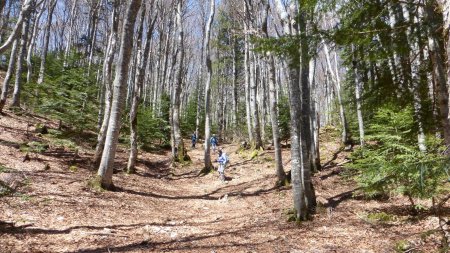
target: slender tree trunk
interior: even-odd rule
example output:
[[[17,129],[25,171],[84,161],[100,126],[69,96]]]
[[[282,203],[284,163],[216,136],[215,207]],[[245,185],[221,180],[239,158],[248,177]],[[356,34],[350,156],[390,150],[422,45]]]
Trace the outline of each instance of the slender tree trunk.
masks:
[[[299,29],[301,37],[301,78],[300,82],[301,90],[301,109],[302,113],[301,130],[301,149],[303,158],[302,175],[305,194],[305,201],[307,202],[308,214],[313,212],[316,206],[316,199],[311,176],[311,169],[313,164],[312,153],[313,151],[309,149],[312,147],[311,116],[311,94],[309,78],[310,72],[310,65],[309,44],[307,36],[306,12],[302,10],[303,6],[300,6],[299,25]]]
[[[137,158],[138,149],[137,140],[137,111],[138,111],[140,91],[143,84],[142,84],[144,76],[144,64],[145,64],[143,42],[142,42],[144,30],[144,26],[146,7],[146,3],[142,3],[141,8],[141,12],[139,24],[137,32],[136,48],[137,50],[136,56],[137,62],[136,64],[137,68],[137,72],[135,76],[134,81],[132,84],[134,87],[132,91],[131,98],[130,117],[129,121],[130,125],[130,152],[128,161],[127,166],[127,172],[131,174],[135,172],[135,165]],[[145,56],[148,56],[148,51],[147,53]]]
[[[278,123],[278,108],[276,94],[276,78],[274,57],[271,55],[266,58],[267,62],[268,71],[269,79],[268,81],[269,85],[269,104],[271,124],[272,128],[272,132],[275,154],[276,172],[278,180],[278,184],[280,185],[284,184],[286,179],[286,175],[283,168],[282,155],[282,151],[280,143],[280,139]],[[265,6],[263,18],[262,30],[266,38],[268,38],[268,31],[267,27],[268,19],[268,15],[270,6],[268,1],[265,1]]]
[[[334,71],[331,63],[330,56],[328,48],[328,47],[325,42],[324,45],[324,49],[328,68],[328,72],[329,72],[333,83],[338,101],[339,107],[340,117],[342,128],[342,142],[344,145],[348,145],[350,141],[349,134],[348,125],[341,95],[341,91],[340,78],[337,66],[337,62],[335,62],[335,66]],[[337,61],[337,55],[335,52],[335,61]]]
[[[145,70],[149,64],[149,56],[150,48],[154,26],[156,18],[152,19],[151,13],[150,15],[149,13],[148,20],[149,27],[147,27],[146,40],[144,46],[139,49],[138,56],[138,67],[135,79],[135,84],[133,97],[131,106],[130,115],[130,153],[127,168],[128,173],[135,173],[135,165],[137,158],[138,151],[137,138],[137,113],[141,95],[144,83],[145,74]],[[143,23],[146,7],[145,9],[145,2],[142,7],[142,11],[141,22],[139,30],[140,34],[138,38],[138,45],[142,44],[143,30]],[[149,6],[153,7],[153,1],[151,1]]]
[[[41,61],[38,79],[37,83],[40,84],[44,81],[44,78],[46,66],[46,61],[48,50],[50,39],[51,30],[51,26],[53,18],[53,13],[56,6],[57,0],[49,0],[47,10],[48,10],[47,15],[48,15],[46,24],[45,31],[42,53],[41,57]]]
[[[29,30],[30,20],[31,22],[30,17],[23,21],[25,22],[24,23],[23,28],[22,35],[20,39],[20,45],[18,57],[16,67],[15,79],[15,83],[12,100],[11,107],[20,107],[20,96],[22,80],[22,73],[25,55],[26,55],[27,47],[27,41]]]
[[[210,144],[209,140],[211,136],[211,121],[210,123],[211,111],[210,105],[211,103],[211,89],[212,67],[211,58],[209,45],[210,41],[211,32],[211,28],[215,13],[215,0],[210,0],[210,14],[206,25],[204,41],[204,45],[203,47],[205,51],[204,56],[205,57],[204,62],[205,66],[206,64],[207,74],[205,86],[205,150],[204,155],[205,169],[209,171],[212,167],[210,152]]]
[[[99,18],[98,14],[101,4],[102,1],[98,0],[97,0],[97,4],[94,8],[92,18],[92,25],[93,25],[90,36],[91,43],[89,47],[89,51],[88,70],[88,76],[90,75],[91,69],[92,64],[94,56],[95,48],[97,41],[97,36],[98,22]]]
[[[17,59],[17,55],[19,47],[19,39],[17,39],[13,44],[12,51],[11,49],[10,59],[7,72],[5,77],[3,81],[1,97],[0,98],[0,112],[2,112],[4,107],[5,106],[8,94],[9,87],[13,74]]]
[[[4,40],[4,36],[5,37],[10,17],[12,10],[11,6],[12,8],[13,1],[9,1],[6,14],[1,17],[0,22],[1,20],[0,33],[0,42],[1,44]],[[2,1],[5,3],[6,5],[6,1]]]
[[[410,37],[416,36],[417,40],[412,44],[412,51],[415,52],[419,51],[419,57],[415,57],[415,54],[411,53],[410,59],[415,59],[410,62],[411,69],[412,83],[411,88],[413,96],[414,113],[418,131],[417,136],[418,146],[420,151],[425,153],[427,150],[426,143],[426,139],[424,125],[424,121],[422,112],[423,104],[421,91],[426,90],[426,86],[427,78],[424,74],[425,57],[422,48],[424,48],[424,42],[422,38],[421,32],[422,32],[420,27],[415,27],[417,28],[411,30]],[[417,17],[411,17],[411,22],[418,23]]]
[[[204,81],[204,74],[203,76],[204,66],[203,62],[204,60],[204,54],[205,52],[204,45],[202,42],[200,61],[202,62],[200,65],[200,69],[198,75],[198,79],[196,87],[197,93],[197,97],[196,118],[196,122],[195,133],[198,141],[199,137],[199,131],[201,115],[202,101],[204,97],[202,85]],[[202,22],[202,34],[204,38],[205,36],[206,23]]]
[[[355,90],[356,106],[358,122],[360,144],[362,148],[365,144],[365,138],[364,123],[362,111],[362,103],[361,99],[362,89],[362,84],[363,86],[359,73],[359,65],[357,61],[357,59],[358,58],[354,57],[353,61],[354,80],[355,84]],[[353,52],[355,57],[356,52],[356,51],[353,47]]]
[[[244,58],[244,62],[245,84],[245,93],[246,115],[246,119],[248,135],[248,138],[251,144],[254,140],[252,126],[250,99],[250,67],[249,60],[250,62],[249,55],[249,36],[247,33],[248,28],[246,22],[244,22],[244,30],[245,36],[244,34],[245,39]]]
[[[126,12],[121,37],[121,42],[115,77],[111,111],[103,154],[102,157],[98,172],[99,179],[101,180],[101,186],[105,188],[110,188],[114,185],[112,183],[113,167],[118,139],[120,131],[120,121],[126,97],[126,87],[128,76],[129,66],[133,42],[134,27],[138,11],[141,4],[141,0],[130,0]]]
[[[233,54],[232,52],[233,61],[232,80],[233,94],[232,92],[233,97],[233,101],[232,109],[233,113],[232,117],[233,121],[233,127],[235,132],[237,131],[238,123],[238,103],[237,74],[237,55],[236,42],[234,38],[232,40],[232,46]],[[236,136],[232,137],[235,138],[235,137]]]
[[[252,128],[253,132],[252,133],[254,141],[254,145],[255,149],[259,149],[263,146],[261,136],[260,118],[259,115],[257,99],[257,79],[256,77],[257,73],[256,69],[252,68],[257,65],[256,64],[255,60],[252,60],[253,53],[249,51],[250,65],[250,72],[251,70],[250,77],[250,108],[252,120]]]
[[[22,5],[22,7],[17,21],[15,26],[13,30],[6,41],[0,46],[0,53],[2,53],[11,47],[11,46],[19,35],[21,34],[23,22],[27,19],[28,19],[33,10],[33,6],[35,5],[35,0],[25,0]]]
[[[217,110],[216,108],[217,114],[218,132],[218,136],[219,141],[223,141],[223,132],[224,116],[223,111],[224,101],[224,97],[223,93],[224,89],[224,74],[223,76],[224,68],[224,62],[219,51],[219,49],[217,49],[217,63],[218,61],[217,70],[217,99],[215,100],[217,105]]]
[[[104,95],[103,110],[104,110],[102,123],[97,137],[97,143],[95,152],[93,160],[95,165],[98,166],[101,160],[106,138],[111,111],[112,89],[112,79],[111,81],[112,74],[112,70],[113,64],[117,41],[117,36],[119,25],[119,17],[118,13],[119,1],[115,0],[113,4],[114,6],[111,20],[112,24],[111,31],[109,36],[107,49],[103,67],[103,81]]]
[[[269,77],[269,92],[270,114],[272,130],[273,140],[275,152],[276,172],[279,184],[283,184],[286,179],[286,175],[283,168],[282,157],[282,151],[280,143],[280,139],[278,123],[278,106],[276,96],[276,86],[274,61],[273,56],[268,57]]]
[[[64,68],[67,68],[68,66],[68,58],[70,54],[72,43],[73,32],[76,18],[77,10],[77,4],[78,0],[74,0],[72,3],[72,6],[70,14],[69,28],[67,40],[64,55],[64,60],[63,64]]]
[[[173,129],[175,145],[177,147],[176,158],[177,161],[185,161],[187,155],[183,140],[181,133],[180,124],[180,100],[183,82],[183,73],[185,56],[184,45],[184,34],[182,10],[183,6],[183,0],[178,0],[177,9],[177,22],[178,34],[177,43],[178,51],[177,58],[176,62],[178,67],[176,72],[176,76],[174,88],[173,107]]]
[[[309,79],[311,91],[310,98],[311,96],[310,107],[311,113],[310,117],[311,137],[310,149],[311,155],[311,161],[312,165],[311,169],[313,173],[318,172],[321,168],[320,160],[319,137],[320,123],[318,120],[319,114],[317,110],[318,106],[317,105],[317,87],[315,78],[317,63],[317,59],[311,59],[309,63],[310,67],[309,68]]]
[[[433,70],[436,82],[436,86],[437,101],[439,109],[439,117],[441,125],[443,131],[444,141],[447,146],[450,146],[450,119],[449,100],[450,78],[448,75],[450,72],[450,64],[445,62],[450,60],[450,55],[447,51],[450,45],[448,37],[449,28],[445,29],[448,26],[450,18],[448,12],[445,12],[446,9],[444,5],[449,2],[440,1],[442,5],[438,6],[436,0],[428,0],[425,6],[427,20],[430,24],[429,32],[430,36],[429,44]]]
[[[31,81],[33,70],[32,62],[31,62],[36,40],[38,34],[39,24],[40,19],[43,14],[45,10],[45,8],[41,8],[41,9],[35,17],[33,22],[34,22],[32,35],[31,36],[31,40],[29,44],[28,49],[26,60],[27,66],[27,83],[30,83]]]

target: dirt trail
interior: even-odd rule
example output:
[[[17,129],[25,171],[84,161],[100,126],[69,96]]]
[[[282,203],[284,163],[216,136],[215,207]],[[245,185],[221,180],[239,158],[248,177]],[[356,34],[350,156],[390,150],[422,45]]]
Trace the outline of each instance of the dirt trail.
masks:
[[[339,175],[343,170],[335,164],[343,161],[345,154],[337,152],[336,159],[329,163],[325,171],[317,174],[314,179],[318,199],[329,206],[319,208],[313,220],[298,225],[288,222],[286,212],[291,207],[292,197],[290,188],[277,189],[273,187],[275,181],[273,155],[271,151],[264,152],[254,159],[249,159],[250,154],[237,154],[235,145],[223,146],[232,161],[226,172],[229,181],[223,183],[219,181],[216,173],[200,176],[203,151],[199,148],[188,151],[193,160],[192,165],[170,169],[168,154],[140,153],[137,175],[128,175],[121,171],[126,161],[126,151],[120,150],[114,180],[117,190],[113,192],[98,192],[87,188],[86,183],[94,173],[87,162],[93,151],[88,147],[80,148],[80,158],[75,162],[50,154],[31,154],[31,161],[22,162],[24,154],[13,144],[30,141],[24,132],[30,122],[35,123],[43,119],[14,117],[10,114],[0,119],[0,164],[11,169],[9,173],[24,176],[26,183],[15,194],[0,198],[0,252],[391,252],[399,240],[407,239],[414,243],[420,236],[419,232],[435,228],[435,219],[428,217],[413,221],[381,225],[370,223],[361,218],[363,213],[381,209],[401,217],[407,216],[399,206],[406,201],[399,198],[389,202],[367,201],[352,198],[352,191],[356,187],[353,182],[342,179]],[[337,150],[336,145],[328,144],[323,152],[324,159],[331,159],[333,152]],[[432,239],[418,243],[417,247],[434,247],[436,243]],[[283,152],[285,163],[289,161],[289,151]]]

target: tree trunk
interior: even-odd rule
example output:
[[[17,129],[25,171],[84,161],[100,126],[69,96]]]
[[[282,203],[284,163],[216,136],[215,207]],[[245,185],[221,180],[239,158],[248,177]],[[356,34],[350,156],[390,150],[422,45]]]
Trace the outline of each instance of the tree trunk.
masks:
[[[307,214],[311,213],[315,210],[316,204],[316,199],[311,177],[311,170],[313,163],[311,146],[312,148],[311,115],[311,95],[309,78],[310,72],[309,66],[310,66],[309,44],[307,36],[306,11],[302,10],[302,6],[300,6],[299,26],[301,45],[301,79],[300,83],[301,89],[301,110],[302,114],[301,125],[301,150],[303,158],[302,173],[303,184],[305,193],[305,200],[307,203]]]
[[[135,76],[134,81],[131,85],[134,85],[131,96],[130,119],[129,117],[130,127],[130,150],[129,157],[127,165],[127,172],[130,174],[135,173],[135,165],[137,158],[138,151],[137,138],[137,113],[139,104],[140,96],[140,92],[142,88],[142,84],[144,77],[144,67],[145,61],[144,56],[147,57],[148,53],[145,56],[143,50],[143,44],[142,40],[144,31],[144,24],[146,8],[146,3],[142,3],[141,10],[140,20],[137,32],[136,48],[137,50],[136,56],[137,62],[136,64],[137,68],[137,72]]]
[[[111,31],[109,36],[107,50],[106,55],[104,60],[103,71],[103,81],[104,95],[103,110],[104,110],[102,123],[97,137],[97,143],[95,152],[93,160],[95,165],[98,166],[101,160],[107,133],[110,115],[111,111],[112,89],[112,80],[111,82],[113,64],[117,41],[117,36],[119,24],[119,17],[118,13],[119,1],[115,0],[113,9],[112,18],[112,24]]]
[[[261,133],[260,120],[258,108],[257,97],[257,77],[256,64],[257,64],[255,60],[251,60],[256,57],[252,57],[253,53],[249,51],[250,65],[250,106],[252,121],[252,128],[253,132],[252,133],[254,141],[254,147],[255,149],[259,149],[264,146],[263,145],[261,137]]]
[[[310,148],[312,156],[311,155],[312,161],[312,172],[317,172],[321,169],[319,141],[320,121],[318,109],[317,86],[315,77],[316,73],[317,65],[317,59],[313,59],[315,60],[310,60],[310,74],[309,78],[311,90],[311,133],[312,135],[311,148]]]
[[[212,67],[211,58],[209,44],[210,44],[211,28],[215,13],[215,0],[210,0],[210,13],[206,27],[205,32],[204,43],[203,47],[205,51],[204,56],[205,57],[204,62],[205,66],[206,64],[207,74],[205,86],[205,150],[204,154],[205,170],[209,170],[213,168],[212,167],[210,152],[210,144],[209,140],[211,136],[211,124],[210,120],[211,114],[210,102],[211,98],[211,89]]]
[[[64,58],[63,67],[66,68],[68,67],[68,58],[70,54],[72,43],[73,35],[72,37],[77,10],[77,4],[78,0],[74,0],[72,3],[72,6],[70,14],[69,28],[67,40],[64,54]]]
[[[32,62],[31,62],[36,40],[38,35],[39,23],[40,19],[43,14],[45,10],[45,8],[41,8],[40,12],[35,17],[33,23],[34,21],[33,31],[31,36],[31,40],[29,44],[28,49],[26,60],[27,66],[27,83],[30,83],[31,81],[33,70]]]
[[[233,125],[234,131],[237,131],[238,123],[238,99],[237,78],[237,48],[235,40],[233,36],[232,41],[232,48],[233,52],[232,54],[233,64],[232,69],[233,67],[232,74],[232,86],[233,90],[232,97],[233,101],[232,107],[233,115],[232,113]]]
[[[99,16],[98,14],[100,6],[102,1],[98,0],[96,5],[93,9],[91,17],[92,17],[92,23],[93,27],[92,27],[90,36],[89,37],[91,41],[91,43],[89,46],[89,51],[88,70],[88,76],[90,75],[91,67],[93,61],[96,43],[97,41],[97,33]]]
[[[30,13],[31,14],[33,10],[33,6],[35,5],[35,0],[25,0],[22,6],[18,19],[14,28],[7,40],[0,47],[0,53],[2,53],[11,47],[11,46],[19,35],[21,34],[23,22],[30,17]]]
[[[364,123],[362,111],[362,104],[361,97],[363,84],[359,74],[359,66],[357,58],[355,57],[357,52],[353,47],[353,68],[354,74],[355,90],[356,106],[358,123],[359,131],[359,135],[360,143],[361,147],[364,147],[365,142],[365,138]]]
[[[56,6],[57,1],[55,0],[49,0],[47,10],[48,8],[47,17],[47,23],[46,23],[44,39],[42,53],[41,57],[41,61],[38,79],[37,83],[40,84],[44,81],[45,70],[46,66],[46,61],[48,50],[50,40],[51,28],[52,21],[53,17],[53,13]]]
[[[285,184],[286,176],[283,168],[282,157],[282,151],[280,143],[280,139],[278,123],[278,108],[276,94],[276,81],[275,64],[274,59],[272,55],[266,57],[268,70],[269,80],[268,79],[269,87],[269,105],[271,123],[272,129],[273,141],[275,152],[276,173],[278,180],[278,184],[281,185]],[[264,10],[262,30],[264,34],[264,37],[268,38],[269,37],[267,29],[268,15],[270,5],[268,1],[265,4],[265,10]]]
[[[184,55],[184,42],[183,19],[182,14],[183,0],[178,0],[176,14],[176,25],[178,30],[177,35],[177,43],[176,58],[172,65],[176,64],[176,68],[175,77],[172,94],[172,121],[173,144],[175,148],[172,153],[174,161],[185,161],[186,152],[181,134],[180,123],[180,99],[183,81]]]
[[[130,153],[127,168],[128,173],[134,173],[135,169],[135,165],[137,158],[138,151],[137,140],[137,113],[141,95],[144,83],[145,74],[145,70],[149,64],[149,56],[150,48],[154,26],[156,20],[156,16],[152,21],[151,13],[149,13],[148,20],[149,27],[147,27],[146,40],[145,46],[140,48],[138,54],[138,68],[135,80],[135,84],[134,91],[130,113]],[[140,33],[137,44],[139,45],[142,43],[143,29],[143,23],[145,11],[145,2],[142,7],[142,12],[140,28],[139,29]],[[150,2],[150,7],[153,7],[153,1]]]
[[[244,35],[245,39],[244,58],[244,62],[245,84],[245,93],[246,115],[246,119],[248,135],[248,139],[250,143],[253,143],[254,139],[252,127],[251,109],[250,102],[250,72],[251,70],[249,64],[250,66],[249,60],[250,62],[249,55],[249,43],[248,26],[245,21],[244,24]]]
[[[436,86],[437,99],[439,110],[439,115],[441,126],[443,131],[444,141],[447,146],[450,146],[450,122],[449,99],[450,77],[448,76],[450,64],[445,62],[450,60],[448,49],[450,45],[450,42],[448,37],[450,17],[448,12],[440,12],[443,10],[449,10],[450,8],[444,6],[444,4],[450,5],[449,3],[442,0],[440,0],[440,6],[438,6],[436,0],[428,0],[425,6],[428,21],[430,24],[429,32],[430,36],[429,44],[434,76],[436,81]]]
[[[335,62],[335,66],[334,71],[331,63],[330,56],[327,44],[325,42],[324,44],[324,49],[327,63],[328,71],[330,74],[334,86],[338,101],[339,107],[340,117],[342,128],[342,142],[344,145],[348,145],[350,141],[349,134],[348,125],[341,95],[341,93],[340,76],[338,71],[337,62]],[[335,61],[337,61],[337,55],[335,52]]]
[[[19,47],[19,39],[17,39],[13,44],[12,51],[11,49],[10,59],[7,72],[5,77],[3,81],[2,90],[0,101],[0,114],[3,110],[4,106],[5,106],[8,94],[9,87],[13,74],[17,59],[17,55]]]
[[[23,21],[25,22],[24,23],[23,28],[22,35],[20,39],[20,45],[18,57],[16,67],[15,79],[15,83],[12,100],[11,107],[20,107],[20,96],[22,80],[22,74],[24,59],[27,49],[27,41],[29,29],[30,21],[31,23],[30,17]]]
[[[288,82],[289,100],[291,124],[291,178],[293,194],[293,199],[295,211],[295,216],[297,220],[306,219],[308,214],[307,211],[307,205],[305,199],[305,189],[303,177],[301,169],[303,163],[303,159],[301,147],[301,106],[300,73],[298,64],[295,63],[296,61],[295,57],[300,57],[295,53],[287,57],[290,82]],[[289,16],[281,0],[277,0],[275,3],[284,28],[285,35],[292,35],[288,24],[290,23]]]
[[[120,129],[120,123],[123,109],[126,97],[126,87],[128,75],[130,59],[133,46],[133,42],[134,26],[139,8],[141,4],[141,0],[130,0],[127,9],[122,30],[120,50],[116,70],[111,110],[105,144],[100,165],[99,167],[98,174],[102,187],[106,188],[110,188],[113,186],[112,182],[113,168],[115,156]]]
[[[13,1],[9,1],[6,14],[1,16],[0,22],[1,20],[0,33],[0,42],[1,44],[4,40],[4,39],[7,29],[10,17],[12,10],[12,4],[15,2]],[[4,1],[2,2],[6,4],[6,1]],[[0,12],[0,13],[4,14],[1,12]]]

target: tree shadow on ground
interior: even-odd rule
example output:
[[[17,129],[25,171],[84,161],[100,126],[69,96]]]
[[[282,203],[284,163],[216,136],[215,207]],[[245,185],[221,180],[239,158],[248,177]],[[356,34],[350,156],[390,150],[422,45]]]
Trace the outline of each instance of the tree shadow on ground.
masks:
[[[245,160],[241,162],[235,163],[231,163],[228,167],[228,168],[232,169],[230,168],[234,168],[238,166],[246,165],[253,161],[255,159],[249,159]]]
[[[194,252],[203,250],[210,250],[214,252],[218,249],[225,250],[234,247],[239,247],[252,248],[260,245],[272,243],[280,239],[277,238],[268,240],[262,242],[240,243],[227,242],[224,240],[214,240],[216,243],[206,243],[205,240],[217,238],[222,238],[228,236],[239,237],[247,237],[249,232],[253,232],[260,227],[273,225],[269,221],[258,226],[246,226],[242,228],[229,230],[224,230],[203,235],[188,235],[181,238],[152,242],[148,240],[144,240],[135,242],[120,246],[107,247],[109,246],[101,246],[97,248],[89,249],[81,249],[73,252],[95,253],[98,252],[126,252],[138,250],[153,251],[190,251]],[[196,242],[202,243],[203,240],[205,245],[196,244]]]
[[[57,234],[68,234],[75,230],[83,229],[88,230],[97,230],[101,231],[107,229],[112,229],[129,230],[146,226],[176,226],[171,224],[159,223],[147,223],[127,224],[123,224],[100,226],[92,226],[88,225],[84,226],[76,226],[70,227],[63,229],[47,229],[43,228],[33,227],[33,224],[28,224],[17,226],[14,225],[14,223],[0,221],[0,234],[48,234],[52,235]]]
[[[328,198],[327,197],[328,202],[327,207],[335,208],[340,204],[345,201],[350,199],[353,198],[353,193],[359,188],[357,188],[355,189],[341,193],[335,196]]]
[[[335,161],[336,161],[340,153],[341,154],[344,150],[345,149],[341,148],[339,150],[334,153],[333,152],[333,157],[328,161],[326,162],[322,165],[320,170],[322,171],[332,167],[336,165]]]
[[[378,208],[374,209],[374,212],[383,212],[387,214],[398,216],[410,216],[410,220],[414,221],[415,220],[423,220],[428,218],[429,217],[438,215],[436,210],[432,208],[426,209],[415,209],[410,205],[391,205],[386,207]],[[441,216],[446,217],[450,217],[450,207],[446,206],[447,207],[441,207],[439,211]]]
[[[328,174],[322,175],[319,177],[321,180],[325,180],[331,177],[335,176],[340,175],[340,174],[342,171],[341,169],[337,168],[338,169],[331,170]]]
[[[156,178],[162,178],[168,176],[170,173],[169,163],[170,163],[168,160],[150,161],[142,159],[138,159],[136,163],[141,164],[145,166],[145,168],[143,172],[137,172],[136,174],[143,177]]]
[[[270,193],[276,191],[281,191],[286,190],[276,186],[266,189],[259,189],[255,191],[249,192],[244,192],[253,186],[255,182],[260,180],[253,180],[255,181],[245,182],[235,185],[228,185],[217,189],[209,193],[198,195],[173,196],[169,195],[164,195],[151,192],[142,192],[136,191],[132,189],[128,189],[121,187],[116,187],[115,192],[122,192],[130,194],[139,196],[156,198],[161,199],[175,200],[190,199],[213,200],[217,200],[226,194],[230,197],[232,196],[245,197],[252,197],[259,196]],[[243,188],[239,188],[243,186]]]
[[[8,147],[13,147],[11,148],[19,149],[21,145],[21,143],[9,141],[1,139],[0,140],[0,145]]]

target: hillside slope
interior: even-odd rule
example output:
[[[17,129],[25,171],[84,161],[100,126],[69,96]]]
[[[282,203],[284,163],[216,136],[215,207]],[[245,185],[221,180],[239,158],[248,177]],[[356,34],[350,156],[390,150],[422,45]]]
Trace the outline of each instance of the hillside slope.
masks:
[[[440,236],[432,230],[437,228],[437,219],[425,212],[416,217],[411,217],[406,206],[408,200],[401,198],[392,198],[388,201],[365,200],[354,196],[355,183],[340,176],[345,171],[339,166],[348,154],[338,152],[338,146],[334,142],[324,143],[322,153],[326,169],[314,176],[315,188],[320,205],[312,220],[298,225],[287,221],[292,199],[290,187],[275,188],[273,154],[270,150],[262,152],[253,160],[249,152],[237,153],[238,147],[234,145],[223,145],[232,160],[226,171],[227,183],[220,182],[215,173],[199,176],[203,153],[201,149],[189,150],[193,164],[171,169],[168,153],[140,153],[137,174],[129,175],[123,172],[127,154],[123,147],[119,151],[115,169],[114,182],[117,189],[112,192],[98,191],[88,187],[89,180],[96,172],[90,164],[90,158],[93,154],[92,145],[86,142],[87,137],[73,135],[68,139],[65,134],[56,130],[57,126],[47,119],[31,115],[18,117],[8,111],[0,119],[0,179],[8,182],[16,191],[0,197],[0,247],[2,252],[391,252],[396,249],[429,252],[438,248]],[[44,124],[50,127],[49,134],[36,134],[35,126]],[[289,165],[289,153],[286,149],[283,154],[284,163]]]

